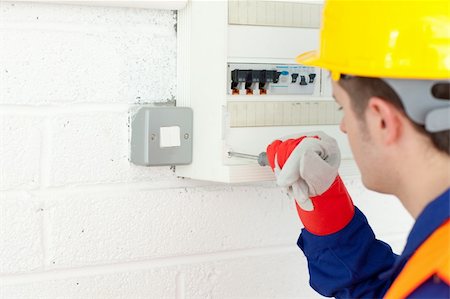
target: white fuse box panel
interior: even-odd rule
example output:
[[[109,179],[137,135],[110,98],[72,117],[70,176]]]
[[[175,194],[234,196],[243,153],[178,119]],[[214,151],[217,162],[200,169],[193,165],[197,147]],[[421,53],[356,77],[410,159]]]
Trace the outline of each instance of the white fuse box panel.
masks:
[[[253,155],[264,151],[273,140],[288,136],[299,136],[305,133],[320,130],[336,138],[343,158],[340,171],[346,175],[358,175],[346,137],[338,128],[342,115],[331,96],[330,79],[326,72],[319,68],[295,64],[295,56],[318,47],[321,4],[284,2],[266,0],[238,1],[189,1],[187,7],[178,13],[177,36],[177,106],[193,108],[193,157],[190,165],[176,167],[177,176],[195,179],[231,183],[273,180],[274,176],[270,168],[259,166],[256,160],[240,158],[228,155],[230,151]]]

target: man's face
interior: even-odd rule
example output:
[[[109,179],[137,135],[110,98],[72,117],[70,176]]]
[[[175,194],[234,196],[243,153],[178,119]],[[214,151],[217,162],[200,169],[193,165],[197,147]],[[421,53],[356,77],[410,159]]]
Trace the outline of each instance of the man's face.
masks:
[[[363,115],[356,115],[351,105],[351,100],[348,94],[337,82],[333,81],[332,83],[333,91],[333,96],[343,111],[343,117],[340,124],[340,128],[343,133],[347,134],[350,146],[355,160],[360,170],[363,184],[370,189],[380,191],[380,176],[377,174],[381,173],[380,157],[376,145],[370,137],[370,128],[366,123]]]

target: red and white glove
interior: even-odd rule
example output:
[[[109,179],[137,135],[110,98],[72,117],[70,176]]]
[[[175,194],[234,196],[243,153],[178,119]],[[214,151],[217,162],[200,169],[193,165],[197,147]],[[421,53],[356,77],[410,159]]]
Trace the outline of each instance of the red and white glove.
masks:
[[[354,207],[351,199],[338,173],[340,161],[340,153],[337,143],[334,139],[322,132],[312,132],[305,135],[273,141],[267,148],[267,157],[270,165],[275,173],[278,185],[288,190],[288,194],[295,199],[298,213],[301,220],[308,231],[317,235],[326,235],[334,233],[345,227],[350,221],[354,214]]]

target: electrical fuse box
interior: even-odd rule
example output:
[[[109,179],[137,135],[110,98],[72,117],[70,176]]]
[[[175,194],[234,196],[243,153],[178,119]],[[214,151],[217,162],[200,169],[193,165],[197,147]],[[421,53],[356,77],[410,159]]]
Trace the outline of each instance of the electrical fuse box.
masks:
[[[337,139],[342,152],[341,174],[351,175],[358,173],[346,138],[338,126],[342,116],[331,96],[330,77],[320,68],[298,65],[294,58],[299,54],[316,48],[318,43],[321,5],[316,3],[299,3],[293,0],[281,3],[277,1],[190,1],[185,9],[178,11],[177,36],[178,40],[177,63],[177,106],[191,107],[193,111],[193,156],[191,165],[175,167],[178,176],[196,179],[223,182],[247,182],[275,179],[270,167],[262,167],[252,160],[230,156],[228,152],[238,152],[254,155],[266,150],[267,145],[280,137],[321,130]]]

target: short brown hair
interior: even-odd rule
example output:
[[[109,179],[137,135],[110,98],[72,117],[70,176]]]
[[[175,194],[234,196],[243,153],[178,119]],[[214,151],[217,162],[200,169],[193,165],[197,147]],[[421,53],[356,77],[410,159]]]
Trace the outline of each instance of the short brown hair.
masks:
[[[384,81],[378,78],[358,77],[346,77],[339,80],[338,83],[349,95],[351,99],[351,106],[355,113],[364,121],[364,113],[367,107],[370,98],[376,96],[392,104],[406,115],[405,110],[400,98],[394,90]],[[425,135],[430,138],[435,148],[440,151],[450,155],[450,130],[448,130],[432,133],[426,131],[424,126],[416,123],[411,120],[411,122],[417,131]],[[445,94],[448,96],[449,85],[446,84],[435,86],[439,89],[434,93]]]

